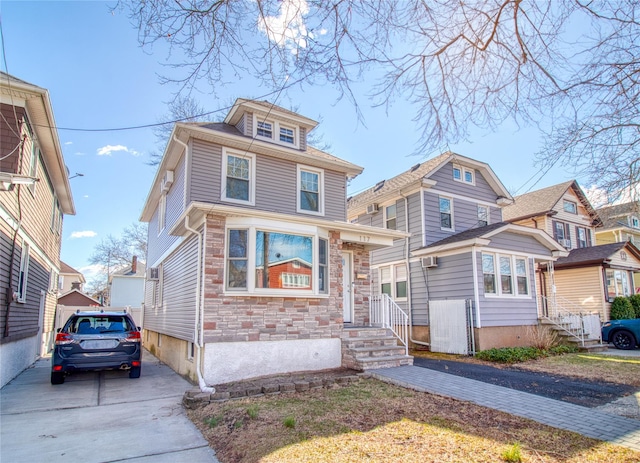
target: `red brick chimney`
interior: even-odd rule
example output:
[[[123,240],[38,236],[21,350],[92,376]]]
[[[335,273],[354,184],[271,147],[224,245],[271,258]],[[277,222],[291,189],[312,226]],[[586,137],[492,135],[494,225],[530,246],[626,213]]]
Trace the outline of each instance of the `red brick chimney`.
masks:
[[[131,269],[131,273],[134,274],[138,273],[137,272],[137,256],[134,255],[132,259]]]

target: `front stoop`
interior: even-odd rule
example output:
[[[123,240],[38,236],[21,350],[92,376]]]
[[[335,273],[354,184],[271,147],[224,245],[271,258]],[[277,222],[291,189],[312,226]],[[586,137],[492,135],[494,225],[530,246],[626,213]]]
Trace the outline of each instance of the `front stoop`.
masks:
[[[398,340],[390,330],[384,328],[368,327],[345,327],[342,336],[342,367],[360,371],[383,368],[389,368],[406,365],[413,365],[413,357],[405,354],[405,348],[398,344]]]
[[[599,352],[604,352],[608,350],[608,346],[606,344],[602,344],[599,339],[585,339],[583,345],[579,338],[570,334],[565,330],[574,331],[570,329],[568,324],[556,324],[547,319],[543,318],[539,319],[539,323],[552,329],[557,333],[562,343],[575,346],[581,352],[590,352],[594,353]]]

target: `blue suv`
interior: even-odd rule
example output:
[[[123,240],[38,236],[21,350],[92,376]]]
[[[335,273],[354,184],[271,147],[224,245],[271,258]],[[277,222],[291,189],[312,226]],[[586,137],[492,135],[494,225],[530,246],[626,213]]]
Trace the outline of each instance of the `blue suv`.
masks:
[[[68,319],[63,328],[59,329],[56,335],[52,359],[51,384],[63,384],[66,375],[74,371],[87,370],[109,370],[116,369],[129,370],[129,378],[139,378],[141,373],[141,333],[130,314],[123,312],[77,312]]]

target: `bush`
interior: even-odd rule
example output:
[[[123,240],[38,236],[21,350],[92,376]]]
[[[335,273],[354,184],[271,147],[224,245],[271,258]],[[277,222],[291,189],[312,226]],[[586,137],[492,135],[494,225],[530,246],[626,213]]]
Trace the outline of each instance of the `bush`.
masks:
[[[629,297],[629,301],[630,301],[635,313],[635,318],[640,318],[640,294],[635,294]]]
[[[538,358],[577,352],[577,348],[572,346],[560,345],[546,349],[542,349],[534,347],[521,347],[495,348],[482,351],[476,353],[476,357],[482,360],[501,363],[515,363],[538,359]]]
[[[628,297],[619,296],[614,299],[611,305],[611,312],[610,316],[611,320],[628,319],[635,318],[635,311]]]

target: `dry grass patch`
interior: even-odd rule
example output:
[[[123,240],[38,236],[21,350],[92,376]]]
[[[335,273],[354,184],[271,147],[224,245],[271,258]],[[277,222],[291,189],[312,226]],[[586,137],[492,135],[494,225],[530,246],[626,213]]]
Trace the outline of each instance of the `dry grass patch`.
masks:
[[[456,400],[408,390],[372,379],[365,379],[345,387],[230,401],[187,411],[190,418],[202,431],[222,463],[249,462],[452,462],[471,461],[481,463],[505,461],[504,457],[515,444],[519,445],[522,462],[639,462],[640,453],[539,424],[532,421]]]

